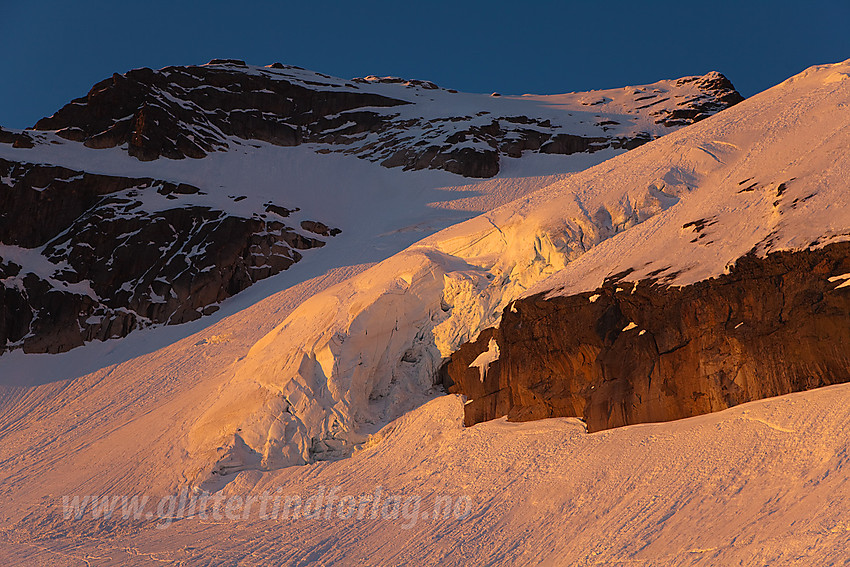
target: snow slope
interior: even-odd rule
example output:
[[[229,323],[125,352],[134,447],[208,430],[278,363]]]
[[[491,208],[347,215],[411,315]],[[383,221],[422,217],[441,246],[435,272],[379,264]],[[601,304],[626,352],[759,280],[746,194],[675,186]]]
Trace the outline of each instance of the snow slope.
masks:
[[[834,434],[850,427],[850,386],[842,385],[745,404],[725,411],[671,423],[637,425],[588,435],[575,419],[553,419],[517,424],[500,420],[463,428],[461,400],[453,396],[439,397],[386,427],[367,448],[344,460],[283,469],[272,474],[243,473],[226,490],[227,496],[248,497],[266,492],[308,498],[337,489],[337,497],[381,494],[405,498],[421,497],[421,505],[396,518],[339,518],[335,509],[331,517],[260,519],[257,508],[245,519],[187,517],[161,530],[155,522],[53,521],[44,512],[1,533],[0,555],[8,564],[69,566],[144,565],[350,565],[497,566],[562,565],[591,566],[844,565],[850,540],[847,437]],[[456,500],[470,497],[469,516],[433,519],[434,501],[447,496]],[[42,510],[60,513],[57,495],[41,501]]]
[[[435,372],[443,358],[486,326],[497,324],[502,310],[523,294],[555,289],[562,294],[593,290],[609,275],[634,267],[628,279],[637,280],[651,272],[669,275],[668,284],[686,284],[716,275],[751,249],[761,254],[780,249],[797,249],[847,239],[850,220],[849,173],[845,150],[850,144],[850,63],[846,62],[813,68],[714,117],[560,181],[491,212],[438,233],[304,303],[234,366],[233,376],[217,403],[196,425],[189,440],[191,459],[212,464],[195,481],[210,487],[228,477],[221,472],[251,468],[268,469],[347,454],[371,432],[414,407],[433,392]],[[218,461],[215,450],[225,446],[225,457]],[[250,447],[236,456],[234,447]]]
[[[264,143],[235,140],[229,152],[214,152],[203,159],[138,161],[119,148],[92,149],[45,132],[37,132],[35,148],[17,148],[0,142],[0,156],[11,161],[51,164],[107,175],[154,178],[203,187],[206,194],[181,195],[184,204],[210,206],[234,214],[249,214],[269,200],[300,206],[303,217],[317,216],[344,231],[317,254],[309,255],[285,272],[257,283],[244,292],[223,302],[215,314],[180,326],[146,329],[119,340],[92,343],[65,353],[53,355],[13,352],[0,356],[0,406],[2,413],[3,511],[12,514],[26,513],[28,495],[56,493],[84,488],[170,490],[198,478],[197,468],[211,462],[188,459],[190,433],[208,407],[220,398],[219,387],[231,376],[231,366],[303,301],[331,283],[337,283],[435,231],[520,197],[539,187],[618,154],[623,150],[601,150],[591,154],[555,155],[527,155],[521,159],[503,158],[500,176],[482,181],[467,180],[443,171],[404,171],[379,167],[351,156],[317,153],[314,145],[283,148]],[[50,275],[50,269],[19,250],[13,250],[25,269]]]
[[[0,157],[74,167],[84,164],[88,172],[136,177],[156,177],[208,188],[205,195],[182,195],[179,200],[186,206],[209,206],[232,215],[252,215],[251,211],[262,210],[264,202],[299,203],[301,218],[323,218],[344,231],[320,250],[311,252],[286,271],[258,283],[237,296],[224,301],[218,313],[179,327],[146,329],[123,339],[91,344],[60,355],[26,355],[18,351],[0,356],[0,382],[22,384],[80,375],[165,345],[194,333],[274,293],[337,267],[380,261],[429,234],[511,200],[535,188],[540,180],[523,178],[525,165],[507,169],[497,178],[481,181],[467,180],[442,171],[404,171],[383,168],[350,156],[317,154],[308,147],[280,148],[268,145],[212,154],[201,160],[161,160],[141,163],[119,149],[93,150],[80,145],[38,146],[32,149],[19,149],[0,144]],[[555,179],[568,175],[573,167],[581,168],[614,154],[604,151],[588,156],[533,156],[551,171],[559,171]],[[36,250],[12,251],[6,246],[4,256],[23,264],[21,275],[32,272],[50,276],[57,267],[49,262]]]

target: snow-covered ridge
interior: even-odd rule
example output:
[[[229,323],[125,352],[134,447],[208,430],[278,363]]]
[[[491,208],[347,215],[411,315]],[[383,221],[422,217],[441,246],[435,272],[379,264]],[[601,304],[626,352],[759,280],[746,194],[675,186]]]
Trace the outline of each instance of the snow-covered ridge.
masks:
[[[392,167],[408,169],[441,169],[470,177],[491,177],[499,172],[503,157],[520,157],[526,152],[565,154],[631,148],[680,127],[702,119],[743,100],[728,80],[718,73],[659,82],[643,86],[550,96],[490,96],[443,89],[430,82],[371,76],[350,81],[282,64],[259,67],[232,60],[215,60],[208,65],[134,70],[97,83],[86,96],[75,100],[34,126],[37,131],[53,131],[59,135],[47,138],[21,133],[5,133],[0,138],[21,145],[72,140],[93,148],[123,147],[140,160],[197,158],[233,147],[233,137],[244,141],[259,140],[282,146],[318,143],[316,151],[345,153]]]
[[[311,299],[262,340],[237,367],[220,403],[197,424],[191,441],[196,458],[216,463],[209,447],[244,445],[251,449],[257,467],[270,468],[344,453],[377,427],[414,406],[431,392],[440,360],[485,327],[498,323],[502,310],[520,296],[555,289],[564,294],[596,289],[607,276],[632,268],[628,280],[667,275],[667,284],[685,284],[711,277],[751,250],[761,254],[780,249],[798,249],[850,238],[850,172],[845,148],[850,147],[850,82],[834,79],[850,70],[850,61],[812,69],[715,117],[551,185],[482,216],[440,232],[367,271]],[[221,471],[214,465],[198,478],[203,483]]]

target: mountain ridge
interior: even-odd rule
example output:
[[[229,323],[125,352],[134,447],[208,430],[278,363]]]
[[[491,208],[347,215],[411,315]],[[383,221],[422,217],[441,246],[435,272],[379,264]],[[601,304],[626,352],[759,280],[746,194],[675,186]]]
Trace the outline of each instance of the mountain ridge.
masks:
[[[442,169],[469,177],[491,177],[499,172],[499,156],[520,157],[524,151],[564,154],[612,148],[629,149],[663,133],[668,128],[685,126],[744,100],[727,78],[716,72],[633,88],[627,96],[618,89],[569,94],[590,95],[593,99],[570,103],[576,113],[584,108],[588,124],[576,132],[578,120],[564,122],[564,115],[548,113],[543,119],[521,112],[526,105],[511,104],[524,97],[488,97],[443,89],[430,82],[371,76],[348,81],[278,63],[263,67],[250,66],[239,60],[214,60],[207,65],[133,70],[96,83],[86,97],[75,99],[51,116],[38,120],[33,130],[51,131],[92,148],[107,148],[126,144],[127,152],[140,160],[195,158],[228,148],[231,137],[288,146],[315,143],[324,145],[319,151],[342,151],[392,167],[408,169]],[[470,114],[442,113],[440,107],[451,109],[461,104]],[[626,125],[611,117],[593,120],[611,112],[611,103]],[[640,110],[652,119],[634,122]],[[569,95],[550,95],[536,98],[552,100]],[[421,113],[403,107],[425,107]],[[21,144],[20,133],[14,143]]]

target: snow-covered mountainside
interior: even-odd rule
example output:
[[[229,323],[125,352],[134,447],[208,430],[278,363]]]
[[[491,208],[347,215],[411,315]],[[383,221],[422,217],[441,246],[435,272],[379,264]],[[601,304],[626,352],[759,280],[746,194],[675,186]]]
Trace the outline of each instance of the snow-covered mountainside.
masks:
[[[666,212],[609,239],[532,288],[506,310],[492,339],[500,346],[500,357],[485,385],[458,360],[447,368],[448,382],[473,399],[466,409],[468,424],[502,415],[517,420],[554,416],[581,416],[592,430],[643,422],[675,419],[724,409],[750,400],[850,381],[850,300],[844,284],[850,272],[850,161],[846,150],[850,141],[850,65],[846,63],[813,68],[771,89],[740,111],[741,126],[716,119],[719,129],[697,128],[688,138],[689,151],[702,151],[711,161],[694,167],[693,156],[667,163],[685,180],[682,193],[668,191],[680,200]],[[481,343],[467,354],[473,356],[487,346]]]
[[[850,224],[850,62],[816,67],[722,113],[626,152],[610,148],[589,154],[526,154],[500,160],[499,176],[483,181],[469,181],[443,170],[386,168],[360,156],[316,152],[329,147],[311,141],[295,148],[228,137],[229,151],[211,151],[204,158],[147,160],[129,154],[127,146],[95,149],[48,132],[12,133],[35,142],[32,149],[0,143],[0,159],[122,179],[116,191],[139,191],[137,208],[153,219],[162,212],[160,201],[209,208],[252,219],[270,204],[294,211],[276,220],[299,234],[325,242],[298,262],[221,303],[217,313],[180,325],[142,331],[116,341],[94,342],[61,354],[25,354],[21,349],[0,356],[0,558],[9,565],[840,565],[850,542],[847,437],[850,424],[850,383],[750,402],[748,399],[826,384],[846,371]],[[587,432],[646,419],[668,419],[658,409],[581,413],[623,399],[641,374],[611,374],[619,357],[641,371],[654,364],[667,372],[673,357],[691,374],[677,392],[677,382],[652,378],[652,388],[660,388],[661,409],[722,410],[670,423],[648,423]],[[20,266],[8,279],[15,290],[28,271],[58,280],[38,248],[12,247]],[[122,497],[151,498],[138,517],[121,515]],[[216,498],[203,514],[177,505],[190,496]],[[732,375],[724,365],[767,354],[758,366]],[[343,231],[333,237],[309,232],[300,223],[312,220]],[[298,501],[297,507],[261,508],[263,499]],[[811,380],[786,380],[783,363]],[[65,503],[89,499],[77,518]],[[118,505],[109,519],[103,516],[103,497]],[[510,419],[576,415],[515,424]],[[444,395],[442,380],[465,395]],[[659,390],[632,389],[647,400]],[[340,502],[361,506],[352,516]],[[594,397],[611,377],[614,386]]]
[[[18,349],[33,353],[68,351],[90,341],[124,337],[135,329],[191,321],[216,312],[227,298],[309,256],[327,257],[328,267],[383,259],[426,235],[521,195],[533,183],[512,181],[526,169],[532,173],[564,173],[581,169],[719,111],[742,99],[724,76],[717,73],[615,90],[547,96],[502,97],[457,93],[426,82],[370,77],[348,81],[280,64],[258,67],[223,59],[207,65],[134,70],[98,83],[90,91],[26,131],[0,130],[0,336],[0,352]],[[476,185],[459,176],[494,177],[493,183]],[[489,198],[464,202],[474,192]]]
[[[524,297],[548,291],[550,295],[580,296],[586,304],[649,285],[688,286],[730,273],[748,253],[755,263],[778,251],[796,251],[826,262],[796,262],[803,269],[761,270],[762,277],[808,277],[812,284],[788,287],[812,299],[808,303],[794,299],[795,313],[812,317],[825,308],[832,321],[849,316],[840,284],[850,269],[842,242],[850,240],[850,165],[845,154],[850,143],[850,61],[811,69],[716,116],[565,179],[479,217],[444,230],[305,302],[235,365],[233,378],[191,433],[189,455],[211,465],[196,477],[203,486],[213,486],[233,471],[248,468],[267,469],[345,454],[379,427],[418,404],[433,391],[441,362],[485,328],[499,324],[503,312],[523,314]],[[848,379],[844,373],[805,380],[776,374],[775,383],[747,369],[738,373],[714,372],[697,348],[699,378],[720,382],[719,403],[692,406],[684,416],[749,400]],[[729,343],[739,322],[756,328],[738,336],[767,341],[778,355],[770,361],[776,366],[790,362],[774,341],[800,339],[793,333],[772,333],[790,317],[780,298],[777,309],[759,310],[759,287],[754,287],[727,313],[719,329]],[[845,332],[814,337],[831,341],[811,357],[792,361],[795,373],[809,364],[822,364],[825,370],[840,368],[846,352]],[[633,321],[604,318],[576,323],[602,326],[612,342],[622,335],[651,339],[666,324],[676,327],[689,321],[660,322],[648,331]],[[480,382],[479,354],[492,349],[485,339],[460,368]],[[568,333],[571,329],[541,324],[525,340],[547,341],[547,333]],[[675,391],[665,379],[669,406],[700,391]],[[581,405],[555,411],[528,416],[583,415]],[[578,350],[578,360],[596,360],[599,350]],[[572,372],[562,365],[556,378],[569,381]],[[488,369],[499,367],[495,352],[488,354]],[[563,390],[542,388],[544,394],[564,397]],[[623,287],[597,289],[607,281]],[[636,421],[654,418],[638,411]],[[595,378],[586,380],[587,390],[595,388]],[[809,340],[805,324],[796,330]],[[505,386],[495,383],[487,396]],[[526,386],[538,376],[525,375]],[[492,410],[485,418],[506,414]],[[817,357],[834,353],[828,362]],[[503,357],[506,345],[496,343]]]

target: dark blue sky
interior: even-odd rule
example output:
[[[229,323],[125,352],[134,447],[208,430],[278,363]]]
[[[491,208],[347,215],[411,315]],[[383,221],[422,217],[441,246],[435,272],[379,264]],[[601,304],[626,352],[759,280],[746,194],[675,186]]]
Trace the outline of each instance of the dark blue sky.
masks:
[[[850,59],[850,3],[846,0],[803,2],[771,1],[645,2],[616,0],[575,2],[469,1],[315,2],[194,2],[147,0],[138,2],[45,0],[41,1],[0,0],[0,125],[23,128],[86,92],[98,80],[135,67],[203,63],[215,57],[239,58],[258,65],[280,61],[339,76],[392,75],[431,80],[445,87],[474,92],[551,93],[622,86],[718,70],[726,74],[746,97],[814,64]]]

